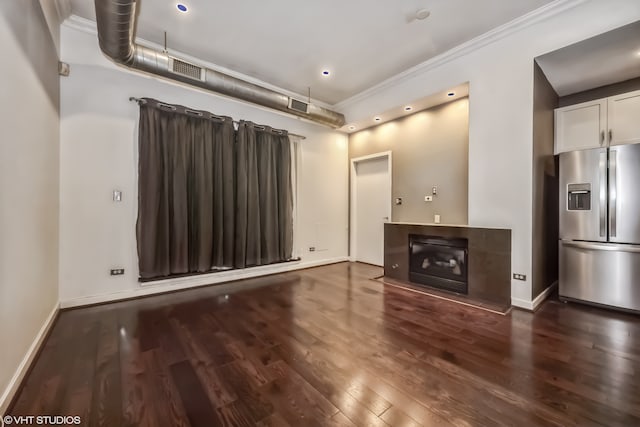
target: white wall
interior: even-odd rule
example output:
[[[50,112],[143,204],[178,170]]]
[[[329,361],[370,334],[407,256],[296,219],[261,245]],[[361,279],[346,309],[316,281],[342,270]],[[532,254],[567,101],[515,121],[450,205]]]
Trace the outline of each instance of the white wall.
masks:
[[[57,52],[58,54],[60,51],[60,30],[61,18],[60,13],[65,13],[59,9],[64,2],[57,0],[39,0],[40,7],[42,11]]]
[[[326,250],[315,252],[302,251],[302,265],[330,260],[346,259],[348,252],[347,236],[348,212],[347,137],[342,133],[255,106],[117,67],[103,56],[98,47],[96,36],[64,24],[61,32],[62,60],[71,64],[71,76],[61,79],[61,148],[60,297],[63,306],[67,306],[199,284],[211,283],[237,277],[240,272],[224,273],[165,281],[162,285],[141,287],[137,280],[138,276],[135,232],[137,176],[137,130],[138,105],[128,101],[129,96],[152,97],[171,103],[175,103],[289,130],[307,137],[301,144],[301,163],[299,167],[299,194],[297,247],[324,246]],[[123,191],[123,203],[113,203],[110,195],[115,188]],[[117,266],[126,268],[125,276],[109,277],[109,269]],[[292,267],[285,266],[263,268],[262,272]]]
[[[448,54],[386,83],[340,105],[349,121],[355,122],[427,95],[449,88],[467,80],[470,84],[469,167],[469,225],[505,227],[512,229],[512,271],[527,274],[527,282],[512,281],[512,301],[515,305],[528,306],[531,300],[532,232],[532,129],[533,94],[533,57],[640,19],[640,1],[634,0],[586,1],[556,2],[551,8],[558,5],[578,5],[550,16],[539,16],[540,20],[492,43],[465,49],[462,56]]]
[[[24,372],[41,331],[57,307],[58,297],[58,192],[59,136],[58,111],[59,89],[55,46],[37,0],[0,2],[0,54],[5,60],[0,73],[0,125],[3,133],[0,142],[0,415],[4,411]]]

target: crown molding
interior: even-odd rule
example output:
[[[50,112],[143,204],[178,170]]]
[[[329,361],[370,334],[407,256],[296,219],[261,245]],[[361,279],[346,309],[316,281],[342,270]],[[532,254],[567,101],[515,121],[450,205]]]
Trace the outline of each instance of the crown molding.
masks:
[[[492,43],[496,42],[536,23],[543,21],[586,2],[588,0],[556,0],[526,14],[442,53],[381,82],[353,96],[335,104],[333,108],[339,111],[343,112],[350,107],[378,93],[428,71],[434,69]]]
[[[420,74],[441,66],[485,46],[505,38],[523,29],[552,17],[586,2],[588,0],[556,0],[459,45],[445,52],[393,76],[351,97],[332,105],[315,100],[311,100],[314,104],[342,112],[354,105],[389,88],[400,84]],[[174,52],[174,54],[186,60],[277,91],[298,99],[306,99],[305,95],[295,93],[260,80],[180,52]],[[90,34],[97,35],[97,29],[94,21],[71,14],[70,0],[54,0],[59,14],[64,20],[63,25]],[[137,37],[136,42],[140,44],[154,49],[163,50],[163,46]]]

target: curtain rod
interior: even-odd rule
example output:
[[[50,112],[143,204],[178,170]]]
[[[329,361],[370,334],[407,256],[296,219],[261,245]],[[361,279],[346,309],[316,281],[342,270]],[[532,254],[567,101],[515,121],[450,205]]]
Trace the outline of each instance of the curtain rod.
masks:
[[[145,102],[143,99],[135,97],[129,97],[129,101],[138,103],[139,104]],[[303,140],[307,138],[305,136],[292,133],[288,133],[288,135],[299,138]],[[266,127],[263,125],[257,125],[255,126],[262,129],[260,130],[264,130]],[[233,124],[238,125],[239,123],[238,121],[234,120],[233,119]],[[273,129],[273,130],[283,132],[284,130],[277,129]],[[170,106],[167,104],[162,104],[168,106]],[[190,112],[191,110],[186,109]]]

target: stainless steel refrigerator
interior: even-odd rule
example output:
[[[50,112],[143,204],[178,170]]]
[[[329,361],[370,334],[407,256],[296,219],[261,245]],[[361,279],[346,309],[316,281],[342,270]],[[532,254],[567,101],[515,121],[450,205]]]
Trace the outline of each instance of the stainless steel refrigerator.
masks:
[[[562,299],[575,300],[629,310],[640,311],[640,144],[633,144],[563,153],[559,157],[560,165],[559,294]]]

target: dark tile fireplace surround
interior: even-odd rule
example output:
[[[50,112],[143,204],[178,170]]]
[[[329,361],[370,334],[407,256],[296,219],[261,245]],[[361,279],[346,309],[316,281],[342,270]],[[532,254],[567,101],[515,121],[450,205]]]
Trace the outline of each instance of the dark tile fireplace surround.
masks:
[[[385,227],[384,278],[418,287],[451,293],[469,302],[481,304],[486,303],[507,309],[511,304],[511,231],[507,229],[482,228],[462,226],[429,225],[398,223],[386,223]]]

